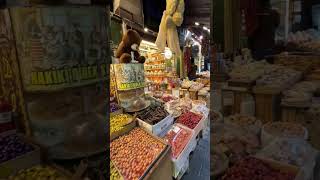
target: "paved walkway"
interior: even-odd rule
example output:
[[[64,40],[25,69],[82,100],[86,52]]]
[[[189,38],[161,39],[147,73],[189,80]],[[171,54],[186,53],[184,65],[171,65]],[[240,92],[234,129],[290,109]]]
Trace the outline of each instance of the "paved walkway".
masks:
[[[209,142],[210,128],[206,128],[206,129],[203,134],[203,138],[201,139],[200,140],[196,148],[191,157],[189,165],[189,173],[185,174],[182,178],[182,180],[209,180],[210,178],[210,146]]]

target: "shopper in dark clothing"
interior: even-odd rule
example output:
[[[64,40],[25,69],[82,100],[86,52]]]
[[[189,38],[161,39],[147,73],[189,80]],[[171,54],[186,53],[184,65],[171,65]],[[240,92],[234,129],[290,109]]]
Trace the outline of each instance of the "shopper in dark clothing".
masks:
[[[191,58],[191,69],[189,73],[188,72],[188,76],[189,80],[193,80],[197,78],[196,71],[197,73],[197,66],[195,65],[194,58]]]
[[[253,55],[253,56],[256,60],[260,60],[265,58],[265,57],[273,54],[275,46],[275,36],[276,28],[279,26],[280,22],[280,16],[278,12],[272,9],[271,8],[270,0],[261,0],[260,6],[261,8],[259,9],[257,14],[258,18],[258,26],[254,32],[249,38],[249,46],[252,51]]]

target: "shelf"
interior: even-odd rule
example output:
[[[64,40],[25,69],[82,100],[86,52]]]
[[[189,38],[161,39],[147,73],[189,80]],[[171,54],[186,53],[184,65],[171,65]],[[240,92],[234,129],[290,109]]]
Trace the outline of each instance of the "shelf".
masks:
[[[165,78],[167,76],[165,75],[144,75],[149,78],[149,77],[152,78]]]
[[[147,71],[160,70],[165,70],[165,68],[153,68],[149,69],[144,69]]]

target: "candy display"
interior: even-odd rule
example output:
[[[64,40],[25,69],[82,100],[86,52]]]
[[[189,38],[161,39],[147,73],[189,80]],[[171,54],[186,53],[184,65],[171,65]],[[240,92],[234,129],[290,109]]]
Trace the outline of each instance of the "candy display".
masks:
[[[120,174],[116,168],[110,160],[110,180],[123,180],[122,176]]]
[[[31,168],[19,171],[18,173],[14,175],[9,177],[9,180],[24,180],[32,179],[51,180],[67,180],[72,179],[65,176],[57,170],[47,166],[36,166]]]
[[[34,150],[34,148],[30,145],[24,142],[18,135],[14,134],[13,134],[11,135],[10,135],[2,137],[0,135],[0,147],[1,151],[0,156],[0,163],[13,159],[17,157],[25,154]]]
[[[124,128],[122,127],[128,124],[132,121],[133,117],[127,114],[120,114],[112,117],[111,116],[110,123],[110,133],[113,133],[121,130],[122,129]]]
[[[173,128],[169,130],[170,131],[166,134],[165,139],[172,147],[172,157],[176,159],[180,154],[183,150],[189,141],[192,135],[192,133],[190,130],[177,126],[173,126]]]
[[[189,111],[184,113],[178,118],[177,123],[180,123],[190,128],[190,129],[194,129],[198,124],[201,121],[202,117],[201,115],[200,115]]]
[[[179,115],[182,113],[188,111],[192,109],[192,100],[188,98],[182,98],[184,99],[179,99],[171,101],[165,104],[165,107],[167,111],[175,117],[181,116]]]
[[[164,149],[165,145],[161,142],[157,140],[143,130],[139,128],[135,128],[127,134],[111,142],[110,147],[110,157],[114,164],[119,170],[124,177],[124,178],[129,180],[133,179],[137,179],[141,177],[145,172],[149,166],[159,155]]]
[[[258,159],[252,157],[248,157],[238,162],[232,167],[228,169],[226,173],[222,178],[222,180],[240,180],[238,179],[247,180],[257,179],[262,180],[294,180],[295,178],[295,174],[293,174],[274,169],[269,165]]]
[[[152,106],[138,113],[137,117],[142,120],[150,124],[154,125],[156,124],[168,116],[168,112],[161,106]]]

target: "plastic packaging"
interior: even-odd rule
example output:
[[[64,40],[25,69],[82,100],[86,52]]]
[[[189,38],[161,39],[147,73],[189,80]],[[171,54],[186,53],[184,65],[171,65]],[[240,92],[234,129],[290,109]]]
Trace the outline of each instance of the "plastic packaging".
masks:
[[[263,149],[255,155],[255,156],[267,159],[271,159],[283,163],[299,167],[300,171],[298,174],[296,180],[299,176],[299,179],[313,180],[314,168],[316,164],[316,159],[319,154],[319,152],[312,147],[309,143],[302,139],[290,138],[277,138]]]

